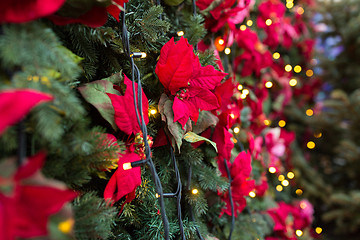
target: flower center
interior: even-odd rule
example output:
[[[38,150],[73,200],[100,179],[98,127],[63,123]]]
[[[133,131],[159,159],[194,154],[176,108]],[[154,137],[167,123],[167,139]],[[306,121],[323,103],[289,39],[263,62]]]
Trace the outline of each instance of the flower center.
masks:
[[[177,97],[181,100],[188,100],[190,96],[189,91],[188,89],[184,88],[182,89],[180,89],[176,94]]]

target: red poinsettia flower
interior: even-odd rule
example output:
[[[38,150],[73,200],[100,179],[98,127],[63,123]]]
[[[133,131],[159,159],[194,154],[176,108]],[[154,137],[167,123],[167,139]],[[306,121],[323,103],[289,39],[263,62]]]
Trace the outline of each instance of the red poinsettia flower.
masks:
[[[202,67],[198,57],[193,53],[193,48],[183,36],[176,44],[173,38],[163,46],[155,71],[160,81],[163,85],[168,93],[174,96],[173,110],[174,114],[174,122],[178,122],[184,127],[190,117],[196,124],[199,114],[199,110],[213,110],[219,107],[219,103],[217,98],[213,91],[214,89],[227,74],[215,70],[213,66],[208,66]]]
[[[10,179],[0,178],[0,186],[3,190],[0,194],[0,239],[5,240],[11,240],[21,238],[29,238],[47,235],[47,228],[49,217],[59,211],[66,202],[70,201],[76,197],[76,193],[68,189],[63,185],[53,180],[49,180],[43,177],[40,173],[40,169],[44,163],[45,157],[45,153],[41,153],[29,158],[27,162],[17,170],[17,171]],[[13,189],[8,191],[5,189]]]
[[[246,201],[245,196],[249,196],[248,195],[250,191],[254,190],[255,184],[254,180],[247,180],[250,176],[251,170],[251,157],[250,153],[242,152],[235,158],[234,163],[228,165],[230,170],[230,174],[232,179],[231,184],[232,196],[234,204],[235,216],[239,213],[244,209],[246,205]],[[222,208],[221,216],[225,213],[232,216],[231,210],[230,199],[228,193],[224,193],[226,194],[221,195],[222,200],[227,204],[223,210]],[[218,162],[219,168],[222,174],[222,176],[227,177],[227,174],[224,167],[219,167],[224,164],[224,159],[219,159]]]
[[[0,23],[4,22],[13,23],[21,23],[31,21],[39,18],[48,16],[56,12],[65,2],[65,0],[30,0],[26,1],[18,0],[2,0],[0,3]]]
[[[271,21],[271,25],[273,25],[280,24],[285,13],[286,9],[285,5],[279,0],[269,0],[261,3],[258,7],[259,15],[257,19],[257,25],[261,28],[265,28],[269,26],[266,24],[266,20],[270,19]]]
[[[53,99],[52,95],[47,94],[31,89],[21,89],[17,90],[4,90],[0,91],[0,135],[5,131],[7,127],[14,124],[22,119],[32,108],[41,103],[49,101]]]

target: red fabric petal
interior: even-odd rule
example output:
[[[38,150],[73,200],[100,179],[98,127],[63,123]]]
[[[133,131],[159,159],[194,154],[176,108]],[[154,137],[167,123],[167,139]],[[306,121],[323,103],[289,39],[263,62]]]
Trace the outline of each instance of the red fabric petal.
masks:
[[[109,5],[111,6],[107,7],[107,12],[111,15],[118,21],[119,21],[119,15],[121,11],[119,7],[115,5]],[[124,3],[126,3],[129,1],[127,0],[114,0],[114,2],[115,2],[119,5],[123,7]]]
[[[177,121],[182,125],[183,129],[190,116],[190,112],[195,109],[196,111],[196,109],[193,105],[185,103],[185,101],[181,100],[176,97],[175,97],[173,105],[174,118],[174,122],[178,122]]]
[[[2,134],[5,129],[9,126],[14,124],[22,119],[32,108],[41,103],[49,101],[53,99],[52,96],[35,90],[29,89],[22,90],[8,90],[0,91],[0,134]]]
[[[140,131],[140,127],[137,120],[134,103],[134,97],[131,80],[125,76],[124,81],[126,87],[125,96],[119,96],[114,94],[108,93],[107,94],[111,100],[113,106],[115,111],[115,117],[114,115],[116,125],[124,132],[129,135],[133,133],[135,134]],[[143,113],[145,124],[149,123],[148,112],[148,100],[146,96],[142,90],[142,103]],[[133,83],[135,84],[135,91],[137,94],[138,88],[137,83]]]
[[[50,15],[56,12],[65,2],[65,0],[29,0],[25,1],[21,0],[2,0],[0,3],[0,22],[19,23],[31,21],[36,19]]]
[[[44,152],[40,152],[35,155],[30,157],[28,157],[28,161],[18,169],[14,177],[15,180],[19,180],[23,179],[28,178],[33,175],[42,168],[43,165],[45,161],[46,155]]]
[[[214,66],[208,65],[200,68],[199,75],[197,76],[192,80],[191,79],[190,86],[193,87],[198,87],[205,88],[211,90],[212,90],[217,86],[219,85],[221,81],[228,74],[215,70]]]

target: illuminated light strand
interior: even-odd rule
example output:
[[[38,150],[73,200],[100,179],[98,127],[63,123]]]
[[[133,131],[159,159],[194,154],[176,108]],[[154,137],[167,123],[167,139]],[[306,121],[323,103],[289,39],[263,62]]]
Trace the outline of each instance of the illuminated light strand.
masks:
[[[185,32],[184,34],[184,31],[178,31],[177,34],[179,37],[184,36]]]

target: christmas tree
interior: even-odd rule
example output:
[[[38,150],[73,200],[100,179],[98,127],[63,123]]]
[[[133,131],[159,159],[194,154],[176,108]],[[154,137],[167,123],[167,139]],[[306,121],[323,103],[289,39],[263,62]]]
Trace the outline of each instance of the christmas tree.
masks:
[[[303,133],[308,130],[307,119],[314,111],[315,97],[321,86],[320,82],[313,74],[314,27],[312,21],[315,5],[313,1],[247,0],[167,0],[161,1],[145,0],[87,0],[38,0],[25,3],[7,0],[1,3],[0,70],[0,135],[0,177],[0,239],[30,238],[47,236],[51,239],[249,239],[312,239],[320,235],[312,229],[313,207],[302,195],[317,199],[310,194],[321,190],[319,199],[333,191],[320,181],[314,185],[306,181],[315,171],[302,172],[309,165]],[[349,92],[334,96],[341,99]],[[324,217],[332,220],[335,213]],[[316,126],[322,126],[320,119]]]

